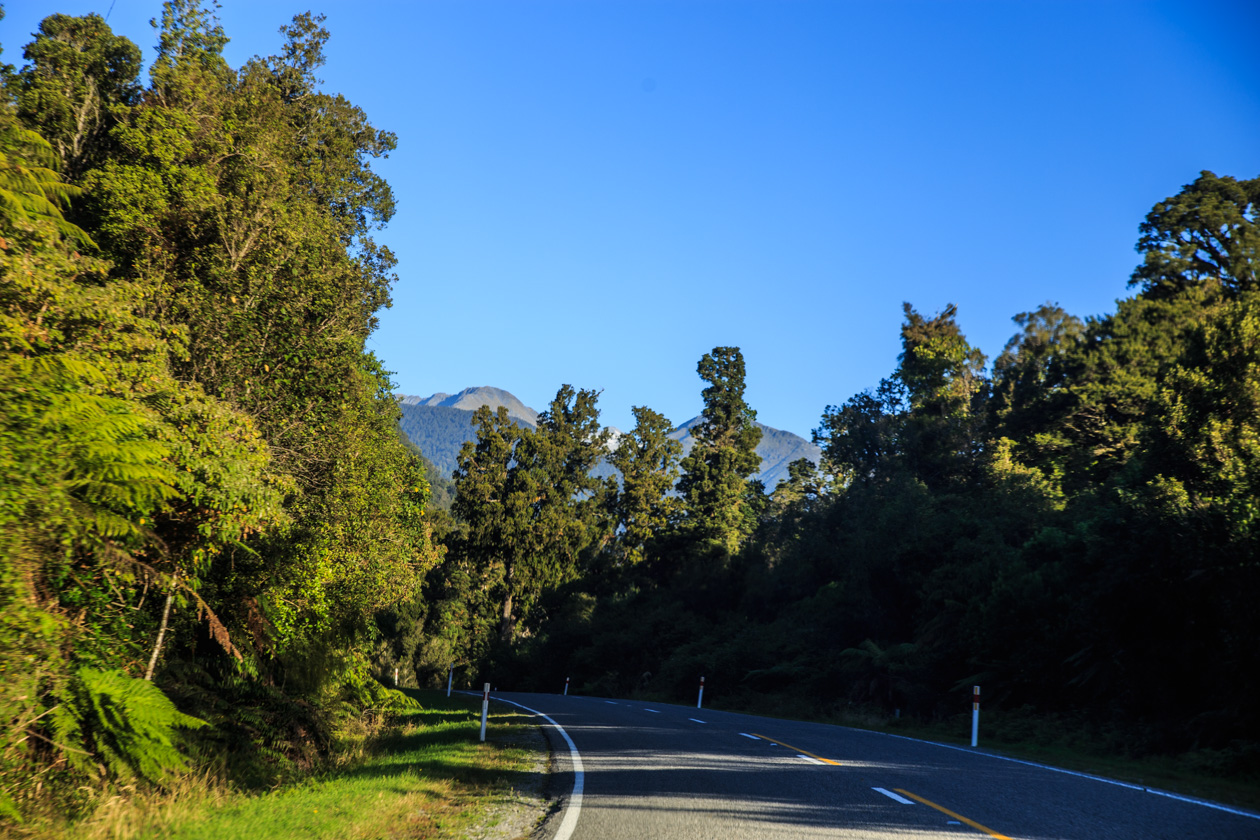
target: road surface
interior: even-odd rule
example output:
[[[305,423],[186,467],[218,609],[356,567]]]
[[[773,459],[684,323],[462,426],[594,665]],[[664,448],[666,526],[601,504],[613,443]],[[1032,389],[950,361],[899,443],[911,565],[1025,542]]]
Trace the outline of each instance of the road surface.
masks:
[[[1180,798],[964,749],[860,730],[676,706],[587,697],[497,692],[493,697],[548,716],[564,733],[553,736],[556,751],[579,784],[563,812],[548,823],[555,840],[663,840],[785,838],[1009,838],[1013,840],[1194,840],[1260,840],[1260,815]]]

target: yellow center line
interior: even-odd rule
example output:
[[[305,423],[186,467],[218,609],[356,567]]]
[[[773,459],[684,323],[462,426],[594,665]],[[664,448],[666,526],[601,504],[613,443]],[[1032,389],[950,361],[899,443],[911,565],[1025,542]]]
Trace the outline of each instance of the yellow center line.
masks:
[[[1012,840],[1012,838],[991,829],[913,793],[903,789],[893,789],[898,793],[911,798],[954,818],[982,832],[1000,840]]]
[[[757,737],[777,745],[783,746],[800,754],[806,755],[833,766],[840,766],[840,762],[825,758],[808,751],[790,745],[783,742],[758,733],[750,733]]]

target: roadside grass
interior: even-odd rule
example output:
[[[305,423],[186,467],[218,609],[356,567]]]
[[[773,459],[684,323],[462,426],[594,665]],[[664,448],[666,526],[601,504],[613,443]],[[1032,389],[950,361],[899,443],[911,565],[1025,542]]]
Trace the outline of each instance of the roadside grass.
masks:
[[[1244,766],[1254,762],[1254,747],[1248,750],[1200,750],[1178,755],[1125,756],[1126,746],[1142,734],[1136,729],[1090,727],[1073,720],[1021,710],[981,711],[978,745],[981,751],[1053,766],[1260,812],[1260,774]],[[895,718],[881,711],[860,708],[842,709],[821,715],[804,705],[779,697],[742,698],[732,703],[714,703],[713,708],[809,722],[821,722],[970,747],[970,711],[939,722],[925,722],[910,718]]]
[[[443,692],[407,691],[423,708],[405,713],[379,731],[353,726],[342,732],[331,769],[264,793],[236,791],[210,778],[187,779],[161,796],[138,794],[116,796],[100,804],[92,818],[76,825],[25,836],[63,840],[129,840],[152,837],[167,840],[224,840],[229,837],[256,840],[374,840],[380,838],[451,838],[483,835],[494,824],[496,808],[515,799],[517,790],[538,790],[545,767],[536,770],[538,757],[525,730],[535,725],[527,714],[491,708],[485,744],[479,741],[480,703],[469,697],[446,698]]]

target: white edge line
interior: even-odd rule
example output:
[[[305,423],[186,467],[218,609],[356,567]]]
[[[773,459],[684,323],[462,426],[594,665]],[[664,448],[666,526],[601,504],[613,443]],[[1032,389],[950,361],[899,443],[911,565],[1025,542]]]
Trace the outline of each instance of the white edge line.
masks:
[[[888,790],[880,787],[874,787],[871,789],[899,803],[909,805],[914,805],[914,802]]]
[[[544,719],[559,732],[570,749],[575,777],[573,791],[558,830],[553,840],[569,840],[576,826],[581,808],[584,786],[584,770],[578,749],[566,731],[548,715],[518,703],[500,698],[492,698],[498,701],[519,707]]]
[[[607,703],[606,704],[618,705],[619,704],[614,701],[607,700],[603,702]]]
[[[690,721],[702,724],[706,724],[706,721],[694,718],[689,718]]]
[[[798,754],[797,757],[809,763],[819,765],[823,765],[826,764],[822,761],[803,754]]]
[[[1021,759],[984,752],[954,745],[874,730],[862,730],[849,727],[839,727],[866,733],[931,745],[984,757],[996,759],[1086,779],[1204,807],[1260,821],[1260,813],[1253,812],[1206,800],[1090,774]],[[560,732],[570,747],[575,769],[575,779],[574,794],[561,826],[562,831],[567,824],[570,832],[562,836],[559,832],[553,840],[568,840],[575,825],[580,808],[583,777],[581,761],[575,745],[564,730],[548,716],[512,701],[501,700],[543,717]],[[756,736],[741,732],[741,736],[755,740],[762,740]],[[470,691],[458,692],[476,697],[480,692]]]
[[[1260,813],[1253,812],[1202,799],[1187,796],[1095,775],[1016,758],[984,752],[954,745],[872,730],[857,730],[885,736],[920,743],[929,744],[978,756],[1001,760],[1104,783],[1124,788],[1201,806],[1253,819],[1260,820]]]

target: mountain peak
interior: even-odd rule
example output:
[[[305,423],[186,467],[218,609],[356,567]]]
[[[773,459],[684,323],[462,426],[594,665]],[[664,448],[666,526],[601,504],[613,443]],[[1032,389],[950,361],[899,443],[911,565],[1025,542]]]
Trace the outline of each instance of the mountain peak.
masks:
[[[535,427],[538,421],[538,412],[522,403],[517,397],[505,390],[489,386],[480,386],[467,388],[454,395],[439,392],[427,397],[398,395],[399,402],[404,405],[419,406],[439,406],[474,411],[483,405],[496,409],[501,406],[507,408],[509,416],[523,420]]]

